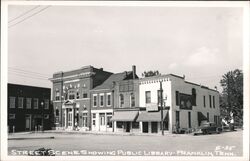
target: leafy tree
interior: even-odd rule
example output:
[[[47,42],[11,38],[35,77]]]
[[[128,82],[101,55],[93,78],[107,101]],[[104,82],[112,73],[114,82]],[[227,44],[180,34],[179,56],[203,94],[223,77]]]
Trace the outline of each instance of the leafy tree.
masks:
[[[220,96],[220,100],[221,114],[225,116],[226,117],[228,117],[230,112],[232,111],[234,114],[236,122],[237,120],[241,122],[242,122],[243,118],[243,74],[241,70],[237,69],[236,70],[227,72],[227,73],[223,75],[221,81],[220,79],[220,83],[223,89],[222,93]]]
[[[160,74],[158,70],[154,71],[150,70],[149,71],[145,71],[142,73],[142,77],[149,77],[153,76],[160,75]]]

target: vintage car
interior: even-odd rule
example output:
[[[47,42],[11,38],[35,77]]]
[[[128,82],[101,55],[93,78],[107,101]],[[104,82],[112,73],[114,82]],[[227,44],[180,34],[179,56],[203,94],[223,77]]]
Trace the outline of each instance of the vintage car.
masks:
[[[201,134],[209,134],[216,133],[218,134],[222,132],[222,128],[216,125],[215,123],[211,122],[204,122],[204,124],[203,122],[199,128],[197,128],[197,130],[192,134],[196,135]]]

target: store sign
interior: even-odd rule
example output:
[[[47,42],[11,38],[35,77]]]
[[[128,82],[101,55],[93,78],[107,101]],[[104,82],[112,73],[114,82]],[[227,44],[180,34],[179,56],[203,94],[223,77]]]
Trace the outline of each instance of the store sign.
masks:
[[[181,93],[179,94],[180,98],[180,109],[188,110],[192,110],[192,95],[190,95]]]
[[[147,103],[146,106],[146,111],[158,111],[158,104],[156,103]]]

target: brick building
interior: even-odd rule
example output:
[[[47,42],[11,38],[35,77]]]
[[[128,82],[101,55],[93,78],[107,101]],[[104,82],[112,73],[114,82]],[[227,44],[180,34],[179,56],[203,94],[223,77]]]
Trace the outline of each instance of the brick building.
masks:
[[[44,130],[50,130],[53,125],[53,110],[52,105],[50,101],[51,94],[51,90],[50,88],[46,88],[30,86],[14,84],[8,84],[8,122],[9,132],[13,132],[37,130],[42,130],[42,126]]]

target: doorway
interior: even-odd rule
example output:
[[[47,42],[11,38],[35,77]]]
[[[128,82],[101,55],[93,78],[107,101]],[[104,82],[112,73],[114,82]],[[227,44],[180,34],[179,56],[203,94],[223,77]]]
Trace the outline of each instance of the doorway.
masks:
[[[25,129],[26,131],[30,131],[31,129],[31,116],[29,115],[28,114],[25,118]]]
[[[143,133],[148,133],[148,122],[144,122],[142,123],[143,125],[143,130],[142,128]]]
[[[126,132],[130,132],[130,122],[125,122],[126,127],[125,125],[126,131]]]
[[[157,133],[158,132],[158,128],[157,124],[158,126],[157,122],[151,122],[151,132],[153,133]]]

